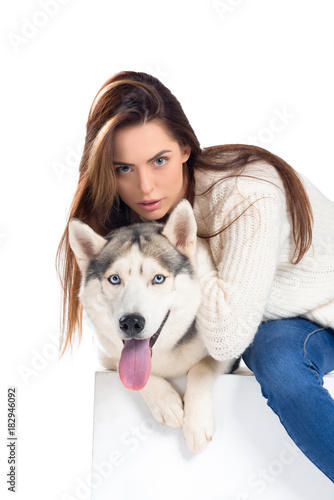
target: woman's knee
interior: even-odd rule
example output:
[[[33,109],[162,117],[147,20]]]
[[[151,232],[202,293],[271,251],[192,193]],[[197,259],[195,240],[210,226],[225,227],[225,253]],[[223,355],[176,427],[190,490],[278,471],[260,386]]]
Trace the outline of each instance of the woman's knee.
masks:
[[[254,373],[259,373],[283,369],[284,373],[288,370],[290,366],[296,368],[302,364],[310,366],[317,370],[320,377],[325,373],[334,369],[334,338],[333,331],[326,331],[326,329],[304,318],[296,318],[282,319],[265,322],[260,325],[252,343],[245,351],[243,357],[246,364]]]
[[[282,363],[286,365],[287,359],[295,355],[298,348],[301,349],[301,344],[297,341],[289,334],[292,326],[291,321],[285,320],[275,320],[260,324],[253,341],[245,351],[243,355],[244,360],[248,367],[254,372],[260,370],[266,370],[275,366],[280,367]]]
[[[290,319],[286,320],[275,320],[261,324],[256,334],[253,342],[246,350],[242,356],[247,366],[253,371],[263,390],[267,392],[269,388],[280,391],[297,388],[299,377],[304,369],[303,340],[306,334],[305,331],[306,325],[295,319]]]
[[[308,390],[309,377],[314,378],[314,382],[318,384],[317,375],[314,370],[309,374],[310,368],[308,361],[304,355],[304,347],[305,339],[314,326],[312,323],[300,318],[294,318],[292,319],[276,320],[261,324],[256,334],[253,342],[246,350],[243,356],[245,363],[253,372],[261,386],[262,392],[265,397],[274,394],[277,398],[281,397],[286,400],[293,399],[297,399]]]

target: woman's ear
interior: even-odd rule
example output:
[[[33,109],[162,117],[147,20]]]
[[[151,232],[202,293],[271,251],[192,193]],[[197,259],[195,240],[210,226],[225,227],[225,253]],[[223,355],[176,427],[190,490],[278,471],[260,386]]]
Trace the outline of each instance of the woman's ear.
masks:
[[[183,148],[182,163],[186,162],[189,158],[191,153],[191,149],[189,145],[185,145]]]

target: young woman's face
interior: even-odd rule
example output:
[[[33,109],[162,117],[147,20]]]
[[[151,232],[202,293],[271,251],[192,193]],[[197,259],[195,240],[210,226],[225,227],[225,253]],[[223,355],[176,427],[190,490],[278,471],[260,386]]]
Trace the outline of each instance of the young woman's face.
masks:
[[[118,193],[123,201],[135,212],[147,220],[156,220],[161,218],[172,210],[175,206],[185,195],[187,184],[187,180],[183,174],[183,168],[182,164],[188,160],[191,151],[189,145],[181,149],[178,143],[171,139],[162,126],[157,122],[151,121],[144,125],[127,127],[116,132],[114,139],[114,155],[113,162],[116,172]]]

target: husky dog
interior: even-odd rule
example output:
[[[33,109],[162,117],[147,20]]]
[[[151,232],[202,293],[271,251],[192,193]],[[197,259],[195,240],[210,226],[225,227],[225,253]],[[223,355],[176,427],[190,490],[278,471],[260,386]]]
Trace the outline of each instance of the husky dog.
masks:
[[[82,277],[79,297],[85,311],[95,327],[99,361],[107,369],[118,371],[121,380],[128,389],[140,391],[155,418],[161,423],[174,427],[183,427],[184,436],[189,449],[194,453],[202,450],[212,438],[214,431],[212,385],[219,374],[231,371],[235,361],[219,362],[210,357],[196,330],[196,314],[202,298],[196,271],[200,267],[201,275],[213,269],[207,248],[196,236],[197,226],[190,203],[183,199],[172,212],[166,224],[155,222],[145,222],[116,229],[105,237],[98,235],[88,225],[73,218],[69,225],[69,241],[76,258]],[[187,375],[187,386],[183,401],[178,393],[166,379]]]

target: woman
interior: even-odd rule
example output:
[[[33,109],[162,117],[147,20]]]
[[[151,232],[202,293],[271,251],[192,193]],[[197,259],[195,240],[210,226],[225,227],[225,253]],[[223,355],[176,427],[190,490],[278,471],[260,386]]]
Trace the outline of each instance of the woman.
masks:
[[[216,269],[214,273],[200,277],[203,299],[198,315],[198,325],[204,342],[212,357],[220,360],[242,356],[248,367],[253,371],[270,406],[279,417],[290,436],[315,465],[334,482],[334,401],[322,386],[324,374],[334,369],[334,204],[326,198],[306,179],[300,176],[283,160],[261,148],[243,145],[216,146],[202,149],[178,101],[164,85],[155,78],[144,73],[125,71],[115,75],[106,82],[95,97],[88,119],[86,141],[80,167],[80,176],[69,217],[76,217],[87,223],[103,236],[116,227],[146,220],[164,220],[180,199],[187,198],[192,204],[198,226],[198,236],[206,239]],[[63,352],[72,345],[76,328],[81,338],[82,313],[77,296],[80,284],[79,271],[69,246],[66,226],[58,251],[58,264],[63,263],[62,282],[64,293],[63,324]]]

